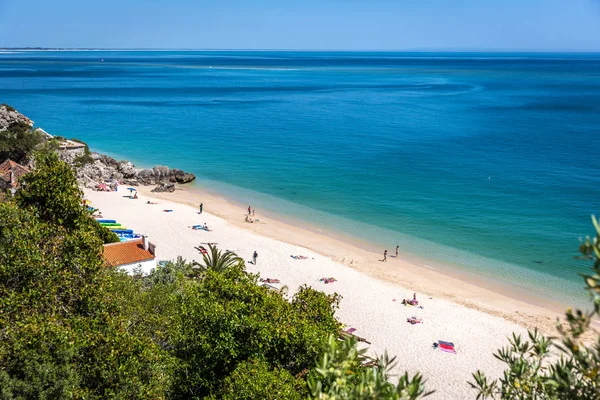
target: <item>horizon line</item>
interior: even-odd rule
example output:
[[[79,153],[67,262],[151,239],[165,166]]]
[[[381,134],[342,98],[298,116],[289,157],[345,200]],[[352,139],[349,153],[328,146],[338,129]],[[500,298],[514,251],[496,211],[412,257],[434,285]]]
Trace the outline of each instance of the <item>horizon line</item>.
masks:
[[[220,52],[233,51],[252,52],[265,51],[280,52],[284,51],[305,52],[376,52],[403,53],[415,52],[420,53],[429,53],[433,52],[440,53],[543,53],[547,54],[558,53],[570,53],[574,54],[593,53],[600,53],[600,50],[549,50],[533,49],[529,50],[521,49],[459,49],[374,49],[296,49],[274,48],[257,49],[238,48],[163,48],[141,47],[70,47],[55,47],[27,46],[17,47],[0,47],[0,51],[6,50],[53,51],[63,50],[78,51],[209,51]]]

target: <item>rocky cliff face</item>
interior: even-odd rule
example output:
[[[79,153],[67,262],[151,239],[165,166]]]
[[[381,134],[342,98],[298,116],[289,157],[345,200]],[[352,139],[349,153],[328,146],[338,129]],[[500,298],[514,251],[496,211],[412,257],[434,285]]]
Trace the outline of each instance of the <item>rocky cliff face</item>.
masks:
[[[195,175],[178,169],[172,169],[166,166],[158,165],[150,169],[137,170],[131,162],[125,161],[118,161],[108,156],[97,153],[91,153],[91,163],[90,154],[87,147],[73,141],[61,139],[61,143],[57,151],[61,159],[71,165],[76,172],[79,182],[86,187],[95,188],[98,184],[108,180],[117,180],[131,186],[144,185],[158,185],[158,191],[174,191],[174,184],[184,184],[195,180]],[[0,131],[5,130],[13,123],[22,121],[32,127],[34,122],[9,106],[2,104],[0,108]],[[38,128],[44,139],[49,140],[53,139],[52,135]]]
[[[29,126],[33,126],[33,121],[23,115],[15,110],[11,107],[4,104],[0,105],[0,131],[7,130],[9,126],[13,123],[23,122],[29,125]]]
[[[196,178],[194,174],[188,173],[178,169],[158,165],[153,168],[138,170],[131,162],[125,161],[118,161],[105,155],[94,153],[92,155],[94,162],[85,165],[77,169],[77,175],[79,180],[87,187],[94,187],[99,183],[110,179],[121,181],[126,184],[131,186],[146,185],[157,185],[165,183],[177,183],[182,184],[191,182]]]

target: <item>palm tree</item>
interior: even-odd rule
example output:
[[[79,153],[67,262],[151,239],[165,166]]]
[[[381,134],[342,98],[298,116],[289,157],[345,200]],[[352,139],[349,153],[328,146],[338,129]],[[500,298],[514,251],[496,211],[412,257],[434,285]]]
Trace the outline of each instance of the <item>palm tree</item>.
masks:
[[[227,250],[223,253],[215,246],[208,244],[208,251],[202,246],[195,247],[203,255],[203,264],[195,262],[194,265],[199,266],[202,271],[210,270],[218,272],[222,272],[229,268],[242,264],[244,261],[234,252]]]

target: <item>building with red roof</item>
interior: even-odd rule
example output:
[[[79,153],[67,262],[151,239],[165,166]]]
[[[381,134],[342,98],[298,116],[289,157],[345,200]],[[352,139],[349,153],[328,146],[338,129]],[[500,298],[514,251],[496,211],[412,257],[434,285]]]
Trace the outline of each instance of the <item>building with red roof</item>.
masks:
[[[141,269],[143,274],[148,274],[152,269],[156,267],[156,246],[149,241],[144,235],[141,239],[109,244],[104,245],[103,257],[105,265],[126,270],[129,274],[133,273],[135,269]]]
[[[17,163],[9,159],[0,164],[0,189],[6,190],[10,190],[14,194],[19,187],[19,179],[24,175],[30,172],[28,168]]]

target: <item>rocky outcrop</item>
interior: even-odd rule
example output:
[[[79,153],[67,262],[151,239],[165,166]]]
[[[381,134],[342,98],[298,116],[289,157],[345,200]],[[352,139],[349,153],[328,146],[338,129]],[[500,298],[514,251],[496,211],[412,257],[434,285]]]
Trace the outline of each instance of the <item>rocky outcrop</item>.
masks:
[[[59,137],[55,137],[39,128],[37,129],[44,140],[58,140],[57,147],[57,152],[62,160],[70,164],[76,172],[79,182],[86,187],[93,188],[107,181],[118,181],[130,186],[147,185],[158,185],[155,189],[156,191],[171,192],[175,190],[175,184],[186,184],[196,179],[195,175],[175,168],[158,165],[153,168],[138,170],[133,163],[126,161],[118,161],[111,157],[97,153],[90,153],[86,144],[76,140],[69,140]],[[34,126],[32,121],[8,105],[2,104],[0,108],[0,132],[7,129],[11,124],[21,122]]]
[[[195,179],[195,175],[178,169],[171,169],[166,166],[158,165],[151,169],[145,169],[137,173],[137,178],[138,182],[143,185],[148,185],[157,184],[163,182],[179,183],[182,184],[191,182]]]
[[[157,165],[153,168],[140,170],[136,169],[133,163],[126,161],[118,161],[108,156],[96,153],[92,153],[93,162],[77,168],[77,176],[81,183],[88,187],[95,187],[98,183],[109,180],[116,180],[131,186],[146,185],[175,184],[175,183],[182,184],[191,182],[195,179],[195,175],[178,169],[172,169],[166,166]],[[174,191],[174,185],[172,190],[159,190],[162,191]]]
[[[30,126],[33,126],[33,121],[21,114],[11,107],[4,104],[0,105],[0,131],[7,130],[10,125],[14,123],[23,122]]]
[[[151,192],[174,192],[175,190],[175,184],[173,183],[164,183],[157,185],[153,190],[152,188]]]

